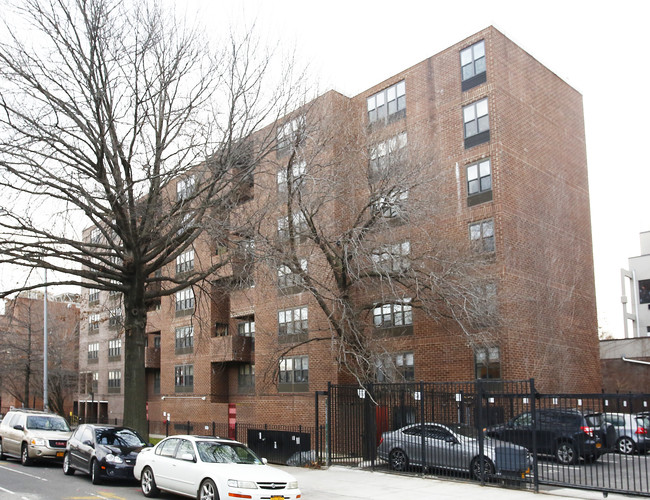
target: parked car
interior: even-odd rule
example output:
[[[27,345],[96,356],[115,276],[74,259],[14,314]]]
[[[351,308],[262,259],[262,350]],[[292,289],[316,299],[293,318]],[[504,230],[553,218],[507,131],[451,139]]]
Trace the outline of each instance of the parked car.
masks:
[[[0,460],[7,456],[18,458],[23,465],[29,465],[35,460],[62,460],[64,455],[66,445],[71,433],[70,427],[64,418],[56,414],[37,410],[16,409],[8,411],[0,425]]]
[[[533,426],[533,415],[529,412],[523,413],[504,424],[489,427],[486,431],[486,435],[505,441],[521,445],[533,451],[533,436],[537,452],[541,454],[553,455],[561,465],[578,464],[580,457],[587,462],[593,462],[605,453],[614,445],[616,438],[615,431],[611,425],[606,423],[600,413],[584,413],[578,410],[570,409],[541,409],[536,411],[537,421]]]
[[[215,437],[191,436],[184,435],[165,438],[152,448],[145,448],[138,454],[133,475],[141,482],[141,490],[145,497],[156,497],[161,490],[201,500],[236,498],[245,498],[254,500],[269,499],[283,499],[288,500],[300,498],[301,494],[296,479],[284,471],[270,467],[251,450],[239,442]]]
[[[645,453],[650,449],[650,436],[648,433],[650,430],[650,417],[640,414],[610,413],[604,413],[603,418],[614,426],[616,433],[616,449],[619,453],[629,455],[636,452]]]
[[[528,451],[523,447],[486,438],[484,442],[484,461],[480,460],[478,433],[475,428],[459,424],[444,425],[437,423],[410,424],[397,430],[383,433],[377,452],[380,459],[387,461],[392,469],[400,471],[404,470],[409,466],[425,466],[455,470],[468,471],[475,479],[480,479],[482,470],[485,477],[507,474],[526,474],[530,468],[530,459]],[[425,457],[422,457],[422,433],[424,429],[424,447]]]
[[[150,445],[134,430],[130,428],[99,424],[83,424],[78,427],[72,435],[68,442],[63,460],[63,472],[67,475],[72,475],[77,471],[89,474],[93,484],[98,484],[104,479],[134,479],[133,472],[137,454],[144,448]]]

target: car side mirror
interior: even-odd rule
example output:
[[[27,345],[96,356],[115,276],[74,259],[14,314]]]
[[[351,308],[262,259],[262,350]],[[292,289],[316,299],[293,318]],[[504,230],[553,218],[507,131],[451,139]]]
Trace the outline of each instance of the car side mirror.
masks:
[[[18,424],[13,427],[16,430],[20,431],[24,431],[24,427],[22,425]]]
[[[88,446],[94,448],[94,444],[93,442],[89,440],[84,440],[82,444],[85,444],[83,445]]]
[[[262,458],[261,460],[264,465],[267,465],[268,463],[267,459],[266,458]]]
[[[445,442],[452,444],[456,444],[459,442],[452,436],[448,436],[445,438]]]
[[[195,462],[195,458],[193,454],[189,453],[183,453],[180,458],[185,461],[191,462]]]

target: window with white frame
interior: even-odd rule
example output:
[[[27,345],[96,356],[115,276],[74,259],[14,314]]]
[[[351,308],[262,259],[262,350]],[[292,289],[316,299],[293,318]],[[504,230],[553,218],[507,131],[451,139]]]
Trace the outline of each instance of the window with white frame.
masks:
[[[97,392],[99,383],[99,372],[93,372],[92,375],[92,380],[91,384],[92,392]]]
[[[489,253],[495,251],[495,242],[494,223],[493,219],[489,219],[485,220],[479,221],[470,224],[469,226],[470,240],[472,244],[477,251]]]
[[[373,252],[371,256],[373,263],[378,270],[385,272],[399,272],[404,271],[410,268],[410,241],[383,246]]]
[[[284,337],[288,336],[308,333],[308,307],[306,306],[295,308],[285,309],[278,312],[278,320],[279,328],[278,332],[280,337]]]
[[[191,391],[193,388],[193,364],[185,364],[183,365],[176,365],[174,369],[175,371],[175,389],[178,391]]]
[[[175,297],[175,309],[177,312],[182,311],[186,311],[194,309],[195,303],[194,293],[192,288],[187,288],[176,292]]]
[[[98,341],[93,343],[89,343],[88,346],[88,360],[97,360],[99,356],[99,345]]]
[[[278,126],[276,133],[277,133],[277,151],[280,155],[285,154],[301,144],[305,138],[306,130],[306,120],[304,115],[301,115]]]
[[[405,81],[403,80],[367,98],[367,103],[368,123],[372,124],[376,122],[387,121],[391,121],[405,116],[406,108],[406,92]]]
[[[192,324],[187,326],[177,327],[175,330],[175,346],[176,350],[181,350],[192,349],[193,345],[194,333]]]
[[[195,254],[194,249],[190,249],[176,257],[176,273],[179,274],[191,271],[194,269],[194,260]]]
[[[409,326],[413,323],[411,299],[409,298],[401,302],[384,304],[377,305],[373,310],[373,323],[376,328],[388,328],[405,326]]]
[[[89,289],[89,293],[88,298],[89,303],[94,303],[99,301],[100,290],[96,289],[92,288],[94,289]]]
[[[490,159],[488,158],[467,166],[467,188],[468,196],[474,196],[492,190],[492,180]]]
[[[465,149],[489,141],[490,137],[489,132],[489,118],[488,99],[485,98],[463,107],[463,113]]]
[[[403,352],[385,356],[377,361],[377,382],[384,383],[409,382],[415,380],[414,367],[414,356],[413,352]]]
[[[108,385],[109,391],[114,390],[119,390],[121,387],[121,370],[110,370],[108,373]]]
[[[188,198],[194,193],[195,187],[195,179],[192,175],[178,180],[176,186],[177,202]]]
[[[238,388],[240,392],[249,392],[254,389],[255,383],[255,364],[240,364],[238,371]]]
[[[405,215],[405,208],[408,198],[408,190],[402,191],[395,191],[385,196],[381,196],[373,205],[374,211],[382,217],[389,219],[403,218]]]
[[[302,276],[297,272],[294,273],[288,266],[284,265],[280,265],[278,268],[278,288],[284,289],[302,286],[303,282]],[[303,272],[307,272],[307,259],[300,259],[300,267]]]
[[[500,379],[501,377],[500,348],[496,346],[491,346],[487,347],[482,347],[475,349],[475,361],[476,379]]]
[[[253,318],[249,318],[239,322],[237,325],[237,331],[239,336],[250,337],[255,337],[255,322]]]
[[[373,145],[369,148],[369,162],[370,176],[374,179],[383,175],[389,171],[391,167],[398,165],[403,161],[408,141],[406,132],[402,132],[397,135]]]
[[[89,321],[89,325],[88,327],[91,332],[99,329],[100,322],[101,318],[99,313],[93,313],[88,315]]]
[[[101,243],[102,238],[102,234],[99,228],[95,228],[91,231],[90,238],[90,243],[94,244],[98,244]]]
[[[290,239],[291,230],[293,233],[294,239],[299,239],[307,233],[308,229],[306,218],[302,212],[293,214],[292,219],[293,223],[291,228],[289,222],[289,217],[287,216],[278,219],[278,236],[280,240],[285,241]]]
[[[278,392],[303,392],[308,391],[309,371],[309,363],[308,356],[295,356],[291,357],[282,358],[279,363]]]
[[[277,184],[278,192],[285,194],[288,192],[289,184],[294,192],[303,183],[306,167],[306,162],[303,160],[295,160],[288,168],[284,168],[278,171],[277,176]]]
[[[462,90],[465,91],[486,81],[486,65],[485,42],[482,40],[460,51],[460,58],[462,82]]]
[[[110,309],[109,314],[109,326],[112,327],[116,327],[122,324],[122,311],[121,307],[117,307],[117,308]]]
[[[112,339],[114,340],[109,340],[109,349],[108,354],[109,358],[114,358],[119,357],[121,356],[122,340],[123,339]]]

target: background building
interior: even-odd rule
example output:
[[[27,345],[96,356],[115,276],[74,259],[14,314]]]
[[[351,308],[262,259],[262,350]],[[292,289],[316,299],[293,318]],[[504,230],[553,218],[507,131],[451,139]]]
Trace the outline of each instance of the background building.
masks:
[[[229,218],[263,213],[257,234],[238,234],[229,247],[219,246],[209,234],[165,271],[181,279],[184,272],[218,258],[230,258],[230,265],[203,286],[192,287],[150,305],[147,356],[150,419],[184,425],[185,421],[225,422],[234,404],[239,421],[312,425],[315,391],[326,389],[328,383],[355,382],[354,373],[340,367],[346,355],[316,294],[304,282],[306,269],[318,290],[336,290],[331,256],[348,256],[344,240],[330,240],[330,255],[320,245],[325,237],[355,231],[355,208],[384,218],[371,235],[378,251],[370,251],[364,264],[356,247],[359,274],[372,275],[367,269],[419,270],[423,257],[443,267],[450,262],[450,248],[458,253],[448,269],[467,268],[475,259],[474,294],[463,293],[474,314],[466,320],[473,332],[461,327],[462,321],[415,305],[424,303],[402,281],[384,282],[380,290],[361,286],[351,289],[356,305],[366,303],[367,332],[377,355],[366,364],[375,381],[448,381],[486,378],[498,380],[535,378],[539,391],[598,392],[601,388],[582,99],[580,94],[491,26],[351,98],[331,91],[260,132],[277,136],[277,149],[258,167]],[[80,415],[110,419],[121,417],[120,297],[91,290],[83,307],[87,314],[80,340],[80,370],[87,375],[78,399]],[[314,228],[286,202],[304,194],[301,206],[311,205],[320,229],[306,237]],[[405,185],[375,198],[377,184],[401,176]],[[181,197],[189,181],[180,178],[172,188]],[[409,217],[400,217],[401,207],[421,207]],[[293,269],[281,259],[294,256]],[[476,314],[484,306],[484,323]],[[338,303],[331,295],[325,302]]]

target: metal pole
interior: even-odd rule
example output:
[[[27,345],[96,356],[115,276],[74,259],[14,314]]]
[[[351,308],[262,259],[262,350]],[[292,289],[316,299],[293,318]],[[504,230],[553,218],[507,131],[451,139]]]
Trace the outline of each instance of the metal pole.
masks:
[[[43,357],[43,407],[44,411],[48,411],[49,407],[48,402],[48,336],[47,313],[48,313],[47,302],[47,269],[45,269],[45,280],[44,303],[44,334]]]

